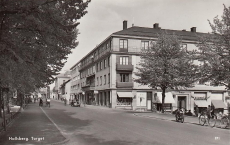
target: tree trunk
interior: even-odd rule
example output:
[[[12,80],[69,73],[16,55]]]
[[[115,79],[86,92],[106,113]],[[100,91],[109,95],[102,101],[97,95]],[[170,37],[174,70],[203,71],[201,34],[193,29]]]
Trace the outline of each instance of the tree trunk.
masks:
[[[164,106],[165,98],[165,94],[166,88],[164,87],[162,87],[162,113],[164,113]]]
[[[2,93],[2,87],[0,87],[0,118],[3,118],[2,110],[3,106],[3,102]]]

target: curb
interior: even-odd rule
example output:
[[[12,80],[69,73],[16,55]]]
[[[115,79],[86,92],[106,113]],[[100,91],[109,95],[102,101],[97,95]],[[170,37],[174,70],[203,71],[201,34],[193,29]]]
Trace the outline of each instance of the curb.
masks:
[[[175,120],[168,119],[157,117],[145,115],[138,115],[134,113],[133,115],[135,116],[149,118],[154,118],[160,120],[174,121],[173,122],[175,121],[176,122]],[[184,121],[184,123],[188,124],[197,125],[201,125],[199,123],[195,122],[196,123],[192,122],[188,122]],[[221,128],[220,126],[216,126],[211,128],[220,129],[229,130],[229,128]]]

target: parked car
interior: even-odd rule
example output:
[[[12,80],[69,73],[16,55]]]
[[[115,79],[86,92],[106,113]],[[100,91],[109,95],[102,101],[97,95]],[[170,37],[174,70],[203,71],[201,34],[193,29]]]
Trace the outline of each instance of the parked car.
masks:
[[[72,107],[80,107],[80,102],[78,101],[72,101],[71,104]]]

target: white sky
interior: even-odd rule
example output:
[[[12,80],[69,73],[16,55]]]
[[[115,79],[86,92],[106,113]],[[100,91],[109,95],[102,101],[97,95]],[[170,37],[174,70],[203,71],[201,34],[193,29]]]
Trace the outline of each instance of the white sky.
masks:
[[[62,72],[68,70],[82,58],[99,44],[110,35],[115,32],[119,31],[123,29],[123,20],[128,20],[128,27],[131,27],[133,23],[135,26],[146,27],[153,27],[153,23],[159,23],[159,26],[163,29],[167,29],[180,30],[185,29],[189,32],[191,27],[197,27],[197,32],[211,32],[211,29],[207,20],[211,20],[212,21],[214,17],[218,15],[220,19],[224,8],[223,3],[228,7],[230,6],[230,0],[92,0],[89,4],[87,9],[88,13],[83,17],[79,20],[80,24],[78,27],[80,33],[77,38],[79,45],[74,49],[72,54],[70,54],[65,65],[62,70]]]

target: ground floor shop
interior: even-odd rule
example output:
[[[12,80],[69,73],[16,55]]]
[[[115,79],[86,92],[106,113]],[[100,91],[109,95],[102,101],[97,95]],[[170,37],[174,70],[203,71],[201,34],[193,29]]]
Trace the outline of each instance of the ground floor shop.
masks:
[[[162,111],[162,92],[155,90],[127,90],[111,89],[109,90],[91,90],[75,94],[71,98],[78,100],[82,103],[86,103],[88,105],[94,105],[107,107],[114,108],[122,108],[136,110],[140,109],[141,110],[151,110]],[[164,105],[165,111],[169,112],[173,112],[177,109],[182,109],[186,112],[189,112],[193,114],[198,114],[207,109],[208,105],[211,105],[217,112],[220,111],[224,113],[228,112],[229,106],[230,98],[226,92],[224,91],[215,92],[211,91],[189,91],[170,91],[165,93],[165,98]]]

